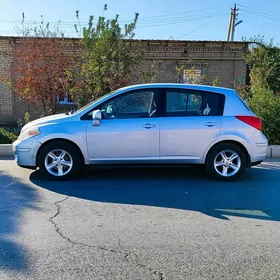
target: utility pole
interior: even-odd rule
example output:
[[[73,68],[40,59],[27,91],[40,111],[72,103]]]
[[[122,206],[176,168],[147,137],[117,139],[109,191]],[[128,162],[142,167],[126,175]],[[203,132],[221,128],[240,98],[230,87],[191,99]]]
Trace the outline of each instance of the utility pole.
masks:
[[[235,3],[234,8],[231,9],[231,12],[229,26],[228,32],[227,41],[234,41],[235,27],[244,21],[241,20],[237,22],[236,23],[238,14],[237,12],[239,9],[238,10]]]
[[[230,41],[231,34],[232,28],[232,26],[233,14],[231,10],[229,25],[228,32],[227,41]]]
[[[232,10],[232,27],[231,36],[230,40],[233,41],[234,41],[235,26],[236,22],[237,13],[236,4],[235,4],[233,9]]]

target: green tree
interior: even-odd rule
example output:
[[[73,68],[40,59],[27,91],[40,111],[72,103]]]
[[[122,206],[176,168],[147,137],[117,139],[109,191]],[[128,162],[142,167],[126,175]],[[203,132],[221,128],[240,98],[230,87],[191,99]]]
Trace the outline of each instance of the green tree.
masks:
[[[249,66],[250,86],[253,93],[262,89],[271,89],[275,93],[280,91],[280,47],[274,46],[272,41],[266,43],[262,40],[258,40],[253,43],[246,57],[246,62]]]
[[[249,84],[243,89],[239,89],[238,92],[241,97],[246,100],[249,106],[262,121],[263,125],[263,132],[267,137],[270,144],[280,144],[280,98],[276,93],[280,91],[280,49],[276,46],[273,45],[273,41],[266,43],[262,37],[258,37],[250,40],[251,46],[246,57],[246,61],[249,67]]]
[[[96,23],[94,23],[94,16],[90,16],[88,26],[83,29],[83,36],[81,43],[83,50],[83,54],[82,58],[72,70],[67,74],[70,78],[69,91],[78,105],[80,107],[95,99],[116,89],[128,85],[133,79],[133,73],[142,59],[143,55],[143,51],[140,45],[135,44],[132,40],[135,34],[135,30],[139,14],[137,12],[134,19],[130,24],[126,24],[122,30],[119,21],[119,14],[112,19],[107,19],[104,15],[99,17]],[[104,14],[107,10],[107,4],[104,7]],[[79,31],[76,25],[76,30]],[[77,10],[76,17],[78,15]]]
[[[154,83],[157,77],[159,71],[160,65],[160,63],[158,63],[154,60],[152,60],[150,64],[146,70],[144,71],[142,71],[142,82],[145,83]]]
[[[262,121],[263,127],[263,131],[268,139],[270,144],[280,145],[280,100],[279,96],[275,95],[271,90],[263,89],[259,90],[255,91],[253,95],[249,98],[247,102],[249,106],[254,112]]]
[[[219,76],[216,76],[214,80],[213,80],[211,85],[214,86],[219,86],[220,82]]]
[[[33,37],[54,38],[64,38],[64,33],[60,28],[60,21],[58,21],[57,25],[51,27],[49,22],[45,23],[42,14],[41,16],[41,20],[38,25],[36,22],[29,24],[28,25],[25,21],[25,14],[23,11],[22,16],[21,26],[15,26],[15,29],[18,35],[22,37]]]

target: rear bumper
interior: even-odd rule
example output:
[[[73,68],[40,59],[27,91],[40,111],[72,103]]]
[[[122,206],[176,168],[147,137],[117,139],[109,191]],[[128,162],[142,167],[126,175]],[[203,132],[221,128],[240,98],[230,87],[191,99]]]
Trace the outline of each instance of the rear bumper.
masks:
[[[257,131],[251,139],[249,140],[248,145],[248,150],[251,160],[251,166],[256,165],[260,163],[266,158],[267,154],[268,145],[268,141],[264,134],[260,131]]]
[[[262,163],[264,161],[259,161],[255,162],[251,162],[251,167],[256,166]]]

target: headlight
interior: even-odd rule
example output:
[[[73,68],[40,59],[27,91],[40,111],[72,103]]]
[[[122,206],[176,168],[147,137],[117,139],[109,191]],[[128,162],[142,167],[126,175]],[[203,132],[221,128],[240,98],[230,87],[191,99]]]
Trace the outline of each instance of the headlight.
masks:
[[[18,139],[20,140],[24,140],[26,139],[40,134],[40,129],[39,131],[38,127],[34,126],[35,127],[31,127],[26,129],[21,132]]]

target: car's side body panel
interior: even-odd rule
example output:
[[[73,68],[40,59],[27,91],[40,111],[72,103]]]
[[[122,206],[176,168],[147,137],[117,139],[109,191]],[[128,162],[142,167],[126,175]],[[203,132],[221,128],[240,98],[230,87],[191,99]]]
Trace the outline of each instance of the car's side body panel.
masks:
[[[212,143],[216,141],[219,137],[222,124],[222,116],[195,116],[191,117],[168,117],[160,119],[160,156],[162,160],[177,159],[186,160],[190,162],[200,162],[203,155],[203,151]]]
[[[152,119],[146,118],[134,119],[111,119],[101,120],[99,125],[97,126],[92,125],[92,121],[87,121],[87,128],[86,139],[89,158],[89,162],[93,163],[102,161],[107,162],[111,160],[118,160],[119,162],[140,159],[152,159],[154,160],[159,159],[159,118],[154,118]]]

